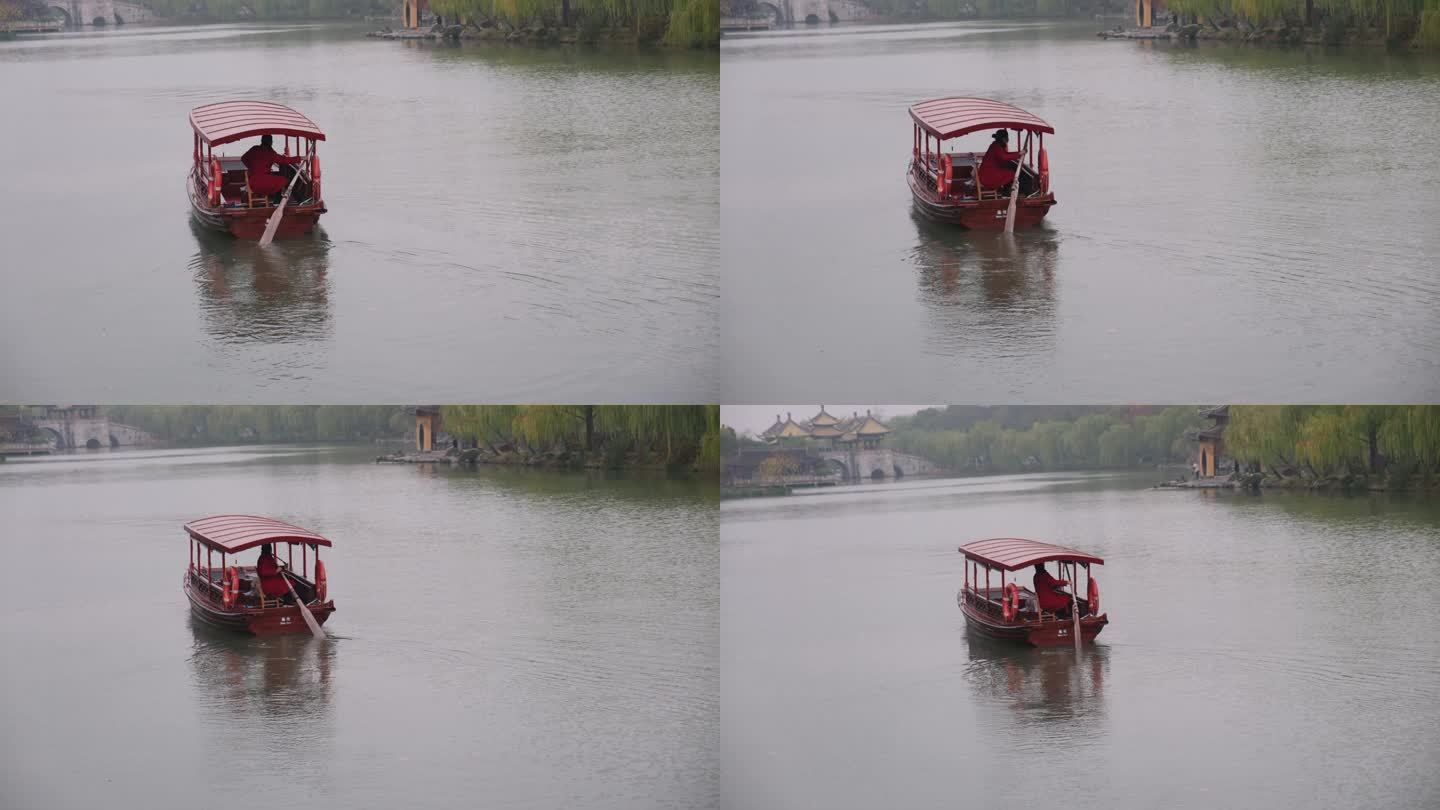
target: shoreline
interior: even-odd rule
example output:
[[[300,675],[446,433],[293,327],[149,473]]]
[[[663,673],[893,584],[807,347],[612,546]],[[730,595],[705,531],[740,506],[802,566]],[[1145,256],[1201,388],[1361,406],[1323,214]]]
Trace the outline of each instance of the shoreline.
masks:
[[[1225,26],[1202,25],[1197,23],[1146,28],[1118,28],[1096,32],[1096,36],[1102,39],[1165,41],[1180,43],[1210,42],[1240,44],[1295,46],[1386,48],[1421,51],[1436,51],[1413,40],[1403,41],[1389,39],[1379,29],[1355,27],[1338,30],[1322,27],[1294,27],[1281,23],[1258,24],[1247,22],[1236,22]]]
[[[1440,483],[1421,476],[1406,477],[1397,482],[1384,477],[1374,482],[1367,477],[1307,479],[1298,477],[1280,478],[1269,477],[1258,473],[1248,473],[1238,477],[1175,480],[1158,483],[1151,489],[1233,490],[1257,493],[1262,490],[1307,492],[1339,494],[1386,493],[1432,493],[1440,491]]]
[[[459,450],[451,449],[424,451],[406,450],[375,456],[375,464],[446,464],[451,466],[476,468],[483,466],[519,467],[560,471],[629,471],[698,474],[707,472],[692,462],[686,465],[671,465],[661,462],[642,461],[632,452],[620,459],[607,459],[604,453],[589,454],[564,452],[529,454],[511,451],[490,451],[473,448]]]
[[[718,48],[719,39],[698,45],[667,43],[663,35],[657,38],[644,38],[636,31],[609,29],[587,32],[575,27],[565,28],[533,25],[506,30],[496,26],[453,25],[420,29],[392,29],[388,25],[383,29],[365,32],[366,38],[387,40],[445,42],[456,44],[468,42],[532,46],[586,45],[603,46],[618,46],[672,50],[709,50]]]
[[[1380,47],[1440,53],[1440,48],[1420,44],[1413,39],[1390,41],[1383,30],[1370,27],[1351,27],[1332,29],[1325,26],[1291,26],[1281,22],[1226,21],[1228,25],[1172,24],[1147,28],[1133,27],[1130,15],[1064,16],[1036,15],[947,17],[932,15],[877,16],[861,20],[844,21],[843,25],[894,25],[969,22],[1039,22],[1100,23],[1117,20],[1116,27],[1095,32],[1098,38],[1182,42],[1202,41],[1241,44],[1306,45],[1330,47],[1359,46],[1367,48]],[[798,23],[774,25],[765,30],[809,29],[838,23]],[[746,33],[742,30],[726,33]]]

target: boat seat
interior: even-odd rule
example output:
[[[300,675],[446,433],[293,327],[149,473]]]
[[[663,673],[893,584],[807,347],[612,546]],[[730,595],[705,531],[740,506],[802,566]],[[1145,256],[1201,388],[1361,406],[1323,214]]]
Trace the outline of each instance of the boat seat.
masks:
[[[247,205],[252,208],[261,207],[269,207],[270,203],[269,199],[269,195],[257,195],[250,189],[248,169],[245,173],[245,186],[247,193]]]

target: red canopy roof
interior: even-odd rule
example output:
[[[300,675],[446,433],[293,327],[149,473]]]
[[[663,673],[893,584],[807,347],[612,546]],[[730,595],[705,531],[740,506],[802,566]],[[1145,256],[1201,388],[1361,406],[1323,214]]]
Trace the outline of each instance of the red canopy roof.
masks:
[[[960,136],[977,130],[1006,128],[1041,133],[1054,133],[1053,127],[1038,117],[1017,107],[1001,102],[979,98],[949,97],[920,102],[910,108],[910,116],[922,128],[943,140]]]
[[[1047,561],[1058,560],[1073,562],[1103,564],[1103,559],[1078,550],[1039,541],[1019,538],[995,538],[975,541],[962,546],[957,549],[968,558],[1007,570],[1016,570]]]
[[[267,543],[299,543],[311,545],[333,546],[329,539],[304,529],[270,518],[240,515],[223,515],[199,519],[186,524],[185,529],[191,537],[213,549],[227,553],[235,553]]]
[[[261,101],[230,101],[206,105],[192,109],[189,122],[202,139],[214,146],[264,134],[286,135],[325,141],[325,135],[315,123],[299,112],[280,104]]]

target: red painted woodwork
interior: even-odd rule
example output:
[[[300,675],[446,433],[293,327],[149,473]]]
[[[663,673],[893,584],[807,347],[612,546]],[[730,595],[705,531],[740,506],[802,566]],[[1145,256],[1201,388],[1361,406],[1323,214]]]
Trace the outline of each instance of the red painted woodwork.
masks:
[[[910,116],[923,130],[943,141],[983,129],[1013,129],[1038,133],[1054,133],[1055,129],[1041,118],[1007,103],[987,99],[963,97],[948,97],[919,102],[910,108]]]
[[[993,538],[969,543],[957,549],[966,557],[965,581],[957,595],[957,604],[961,609],[968,627],[981,635],[997,639],[1018,641],[1036,646],[1066,646],[1074,644],[1074,622],[1072,618],[1061,618],[1053,613],[1037,611],[1034,591],[1015,580],[1006,582],[1006,572],[1020,571],[1038,563],[1056,561],[1086,568],[1088,584],[1094,582],[1088,575],[1090,564],[1103,564],[1103,559],[1083,551],[1040,541],[1018,538]],[[1081,642],[1091,642],[1109,622],[1107,614],[1083,616],[1079,621]],[[1005,601],[1006,591],[1017,589],[1024,607],[1009,616]],[[992,589],[990,576],[992,569],[1000,574],[1000,582]],[[1078,587],[1078,576],[1074,572],[1070,576],[1072,589]],[[981,566],[985,571],[983,590],[978,570]],[[968,570],[971,565],[977,566],[974,575]],[[1087,599],[1079,599],[1078,604],[1085,604]]]
[[[270,518],[241,515],[223,515],[196,520],[185,525],[190,551],[190,559],[181,585],[190,604],[192,615],[199,621],[221,628],[258,635],[266,635],[309,632],[299,607],[270,600],[268,604],[262,603],[258,577],[254,566],[228,565],[225,557],[267,543],[285,543],[289,553],[297,543],[302,547],[302,559],[308,560],[307,550],[314,547],[319,567],[319,546],[333,546],[332,541],[314,532]],[[288,577],[316,620],[322,625],[335,610],[334,601],[328,598],[328,578],[319,573],[320,583],[312,581],[302,573],[290,571]],[[226,591],[235,587],[226,581],[232,572],[238,573],[239,591],[227,606]],[[213,568],[210,555],[217,551],[222,554],[222,566]],[[207,549],[203,566],[198,551],[201,545]]]
[[[993,538],[971,542],[959,547],[959,552],[969,558],[990,566],[1012,571],[1049,561],[1057,561],[1103,564],[1102,558],[1075,549],[1035,540],[1016,538]]]
[[[326,210],[321,191],[317,143],[326,139],[324,132],[308,117],[284,105],[261,101],[232,101],[200,106],[189,113],[192,130],[192,168],[186,181],[192,216],[201,226],[247,240],[259,239],[276,207],[266,195],[251,195],[248,172],[239,160],[239,155],[220,155],[215,148],[248,138],[269,134],[275,137],[277,150],[307,158],[299,167],[307,176],[298,183],[297,189],[308,188],[304,199],[290,198],[275,237],[284,238],[311,233]]]
[[[319,141],[327,139],[324,132],[306,116],[291,108],[277,103],[261,101],[228,101],[201,106],[192,110],[189,117],[192,128],[201,139],[212,147],[251,137],[257,137],[264,134],[281,135]]]
[[[951,97],[920,102],[909,109],[913,123],[912,156],[907,174],[915,209],[931,220],[977,230],[1004,230],[1009,214],[1009,196],[996,193],[1000,190],[979,186],[976,175],[982,156],[979,152],[944,152],[944,142],[979,130],[998,129],[1017,130],[1017,140],[1010,145],[1024,152],[1023,171],[1039,190],[1016,199],[1015,228],[1026,228],[1038,225],[1056,203],[1052,188],[1048,154],[1044,148],[1044,135],[1056,130],[1041,118],[1012,105],[987,99]],[[1035,165],[1037,150],[1042,164]],[[1018,133],[1028,133],[1023,140],[1018,139]]]

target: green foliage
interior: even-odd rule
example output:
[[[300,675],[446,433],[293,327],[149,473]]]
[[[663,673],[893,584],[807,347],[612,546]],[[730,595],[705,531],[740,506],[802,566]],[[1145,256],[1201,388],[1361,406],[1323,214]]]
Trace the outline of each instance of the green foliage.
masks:
[[[508,443],[533,451],[559,449],[602,453],[604,458],[615,463],[633,449],[643,456],[657,456],[667,464],[687,464],[693,462],[706,469],[718,468],[720,438],[719,405],[467,405],[442,407],[442,424],[449,433],[490,446]]]
[[[413,425],[400,406],[113,406],[106,409],[107,415],[114,421],[140,428],[161,440],[187,444],[209,444],[365,441],[376,438],[404,436]]]
[[[1266,27],[1276,24],[1318,26],[1326,43],[1337,44],[1342,41],[1347,33],[1359,27],[1370,27],[1382,32],[1388,40],[1413,39],[1415,44],[1429,47],[1440,46],[1440,0],[1313,0],[1308,20],[1306,0],[1168,0],[1168,10],[1214,22],[1224,20],[1242,21],[1256,27]]]
[[[212,21],[299,19],[330,19],[389,14],[395,11],[397,5],[387,0],[148,0],[145,4],[159,17],[185,20]]]
[[[955,471],[1007,473],[1040,470],[1123,469],[1182,462],[1188,458],[1192,447],[1184,438],[1184,429],[1204,424],[1195,406],[1161,408],[1049,407],[992,407],[953,406],[945,409],[931,409],[893,420],[891,442],[897,449],[919,455]]]
[[[665,35],[666,44],[695,48],[717,45],[719,40],[719,6],[717,0],[687,0],[680,3],[670,11],[668,28]]]
[[[601,29],[632,31],[643,42],[662,40],[668,44],[692,47],[715,47],[719,40],[719,0],[569,0],[569,23],[592,40]],[[539,25],[551,28],[561,25],[564,14],[564,0],[432,0],[432,8],[442,15],[476,22],[485,21],[504,22],[516,28]]]
[[[1258,461],[1277,471],[1296,471],[1309,477],[1337,477],[1409,473],[1416,470],[1433,471],[1440,467],[1440,405],[1384,406],[1347,406],[1234,406],[1224,441],[1231,455],[1244,460]]]

